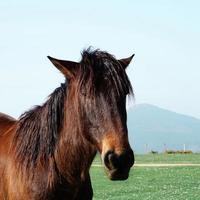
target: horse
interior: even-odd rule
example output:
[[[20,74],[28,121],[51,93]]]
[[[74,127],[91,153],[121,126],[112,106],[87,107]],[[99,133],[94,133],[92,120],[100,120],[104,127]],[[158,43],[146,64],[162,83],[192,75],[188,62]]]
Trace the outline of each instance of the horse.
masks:
[[[133,58],[134,54],[130,57],[118,60],[112,55],[105,51],[89,48],[82,51],[82,57],[80,62],[76,62],[58,59],[48,56],[53,65],[64,75],[65,81],[47,98],[46,102],[27,111],[20,116],[17,120],[1,112],[0,116],[0,200],[80,200],[91,200],[93,196],[92,186],[89,171],[95,156],[99,151],[106,174],[110,180],[125,180],[128,178],[130,169],[134,164],[134,153],[129,143],[127,125],[126,100],[128,95],[134,96],[131,84],[125,70]]]

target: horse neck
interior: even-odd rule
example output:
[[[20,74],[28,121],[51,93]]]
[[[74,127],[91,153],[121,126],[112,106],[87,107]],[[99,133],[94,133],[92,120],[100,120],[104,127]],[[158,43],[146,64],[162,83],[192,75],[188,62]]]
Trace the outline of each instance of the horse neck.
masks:
[[[82,120],[78,112],[76,112],[77,108],[75,106],[73,102],[71,103],[67,100],[65,103],[65,108],[63,124],[61,132],[61,135],[58,147],[56,151],[56,155],[55,157],[57,161],[59,170],[61,171],[62,176],[66,177],[71,182],[79,180],[85,181],[84,180],[89,173],[89,169],[94,158],[96,154],[96,149],[90,142],[85,139],[84,135],[84,131],[81,125]]]

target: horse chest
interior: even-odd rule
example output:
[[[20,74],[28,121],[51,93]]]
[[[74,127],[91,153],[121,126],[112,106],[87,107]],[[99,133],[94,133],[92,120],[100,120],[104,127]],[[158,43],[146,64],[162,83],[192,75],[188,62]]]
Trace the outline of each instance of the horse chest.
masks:
[[[71,185],[66,183],[66,182],[58,184],[55,185],[53,189],[47,190],[45,186],[41,184],[34,184],[30,190],[29,191],[30,197],[27,199],[34,200],[91,200],[93,195],[93,193],[90,180],[88,178],[88,180],[75,186],[71,186]],[[27,198],[23,199],[25,200]]]

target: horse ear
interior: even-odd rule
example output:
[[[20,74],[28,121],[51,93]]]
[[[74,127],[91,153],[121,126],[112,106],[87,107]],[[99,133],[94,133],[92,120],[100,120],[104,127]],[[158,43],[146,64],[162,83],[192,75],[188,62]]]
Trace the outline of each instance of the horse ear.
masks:
[[[130,63],[135,54],[133,54],[133,55],[127,58],[122,59],[118,60],[125,70]]]
[[[60,72],[68,78],[74,78],[76,73],[76,71],[79,65],[79,63],[71,61],[61,60],[53,58],[54,57],[47,56],[48,58]]]

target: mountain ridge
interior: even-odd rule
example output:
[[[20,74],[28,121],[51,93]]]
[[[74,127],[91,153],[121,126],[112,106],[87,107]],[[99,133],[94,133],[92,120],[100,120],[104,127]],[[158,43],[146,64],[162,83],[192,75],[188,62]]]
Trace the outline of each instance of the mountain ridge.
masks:
[[[139,107],[152,107],[160,109],[164,111],[170,112],[174,112],[173,113],[187,117],[194,118],[192,119],[199,120],[200,122],[200,118],[190,115],[182,113],[177,112],[166,108],[163,108],[159,106],[153,104],[145,103],[142,103],[138,104],[133,105],[135,106],[129,107],[129,108],[127,112],[130,112],[128,111],[136,108]]]
[[[143,153],[147,150],[147,146],[149,147],[148,150],[155,150],[161,152],[166,148],[171,149],[182,149],[184,144],[189,149],[193,151],[200,151],[200,120],[197,118],[189,116],[158,107],[154,105],[148,104],[138,104],[128,110],[128,117],[127,126],[128,124],[130,142],[136,152]]]

